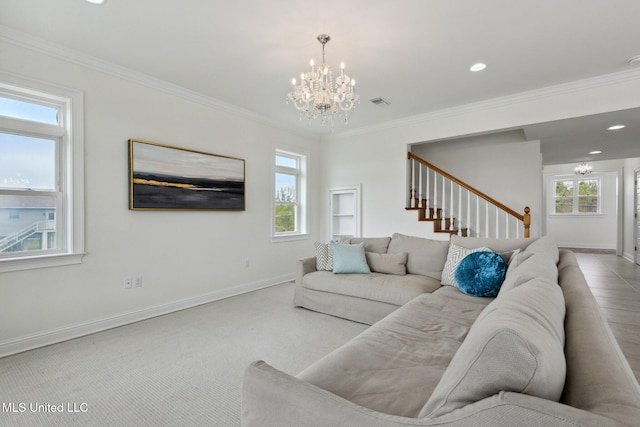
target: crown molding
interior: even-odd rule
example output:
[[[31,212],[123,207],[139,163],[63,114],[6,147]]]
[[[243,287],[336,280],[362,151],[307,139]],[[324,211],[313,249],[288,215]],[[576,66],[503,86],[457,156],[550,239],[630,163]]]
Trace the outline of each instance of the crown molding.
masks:
[[[640,80],[640,69],[619,72],[575,81],[472,103],[447,108],[399,119],[323,135],[311,132],[306,132],[298,128],[281,123],[254,112],[183,87],[113,63],[16,30],[0,24],[0,40],[111,75],[134,82],[147,87],[158,90],[262,124],[297,134],[304,137],[321,141],[339,139],[398,128],[411,126],[439,119],[458,116],[484,110],[490,110],[537,100],[634,80]]]
[[[640,69],[618,72],[546,87],[476,102],[452,107],[381,123],[370,126],[366,126],[338,132],[332,135],[326,135],[322,137],[322,141],[344,138],[371,133],[375,133],[391,129],[411,126],[439,119],[453,117],[476,112],[506,107],[529,102],[616,84],[640,80]]]
[[[265,125],[301,135],[307,138],[318,139],[317,135],[308,133],[281,123],[254,112],[186,88],[113,63],[93,56],[25,33],[0,24],[0,40],[15,45],[110,75],[120,78],[185,99],[197,103],[210,107]]]

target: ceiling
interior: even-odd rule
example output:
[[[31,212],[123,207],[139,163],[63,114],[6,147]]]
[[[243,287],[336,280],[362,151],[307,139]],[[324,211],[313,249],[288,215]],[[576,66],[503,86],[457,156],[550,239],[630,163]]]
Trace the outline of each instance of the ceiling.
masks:
[[[0,5],[0,30],[34,37],[198,93],[253,116],[281,126],[316,135],[329,134],[332,128],[301,121],[293,108],[285,102],[291,79],[306,68],[311,57],[320,60],[321,48],[316,35],[327,32],[332,39],[326,46],[327,62],[336,70],[344,60],[348,73],[357,79],[361,101],[346,127],[338,122],[334,132],[363,128],[457,106],[631,69],[628,59],[640,54],[639,0],[539,0],[533,1],[493,0],[396,0],[303,1],[219,0],[108,0],[99,7],[80,0],[1,0]],[[588,151],[599,147],[604,153],[594,160],[640,156],[640,110],[627,111],[526,127],[525,132],[530,139],[541,138],[544,164],[567,163],[589,159]],[[616,122],[626,123],[628,127],[614,135],[602,130]],[[489,64],[486,70],[472,74],[468,68],[478,60]],[[368,100],[381,96],[392,104],[376,107]]]

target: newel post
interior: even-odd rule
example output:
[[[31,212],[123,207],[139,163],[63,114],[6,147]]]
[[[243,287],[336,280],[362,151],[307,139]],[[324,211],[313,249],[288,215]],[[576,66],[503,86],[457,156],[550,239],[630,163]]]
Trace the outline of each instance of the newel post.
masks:
[[[524,237],[529,239],[530,235],[530,228],[531,220],[530,209],[527,205],[524,210],[523,222],[524,228]]]

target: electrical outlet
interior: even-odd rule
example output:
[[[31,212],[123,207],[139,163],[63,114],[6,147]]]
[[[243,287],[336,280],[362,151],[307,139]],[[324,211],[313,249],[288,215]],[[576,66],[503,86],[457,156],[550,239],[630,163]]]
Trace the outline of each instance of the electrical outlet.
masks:
[[[142,277],[140,276],[135,276],[133,279],[133,287],[137,288],[142,287]]]
[[[131,289],[133,284],[133,281],[131,277],[126,277],[124,280],[124,288],[127,289]]]

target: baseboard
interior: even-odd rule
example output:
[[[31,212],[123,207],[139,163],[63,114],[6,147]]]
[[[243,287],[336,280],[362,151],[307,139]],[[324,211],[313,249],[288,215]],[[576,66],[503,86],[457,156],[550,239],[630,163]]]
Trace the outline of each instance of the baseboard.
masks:
[[[632,263],[635,263],[635,254],[633,253],[624,252],[622,256],[624,259]]]
[[[0,342],[0,358],[41,347],[54,344],[117,327],[182,310],[223,299],[280,284],[294,280],[294,274],[288,274],[282,276],[241,285],[226,289],[216,291],[198,296],[182,299],[168,303],[123,313],[99,319],[41,332],[36,334],[28,335]]]
[[[610,244],[588,243],[576,243],[558,242],[557,245],[560,248],[569,248],[592,249],[613,250],[617,249],[615,244]]]

